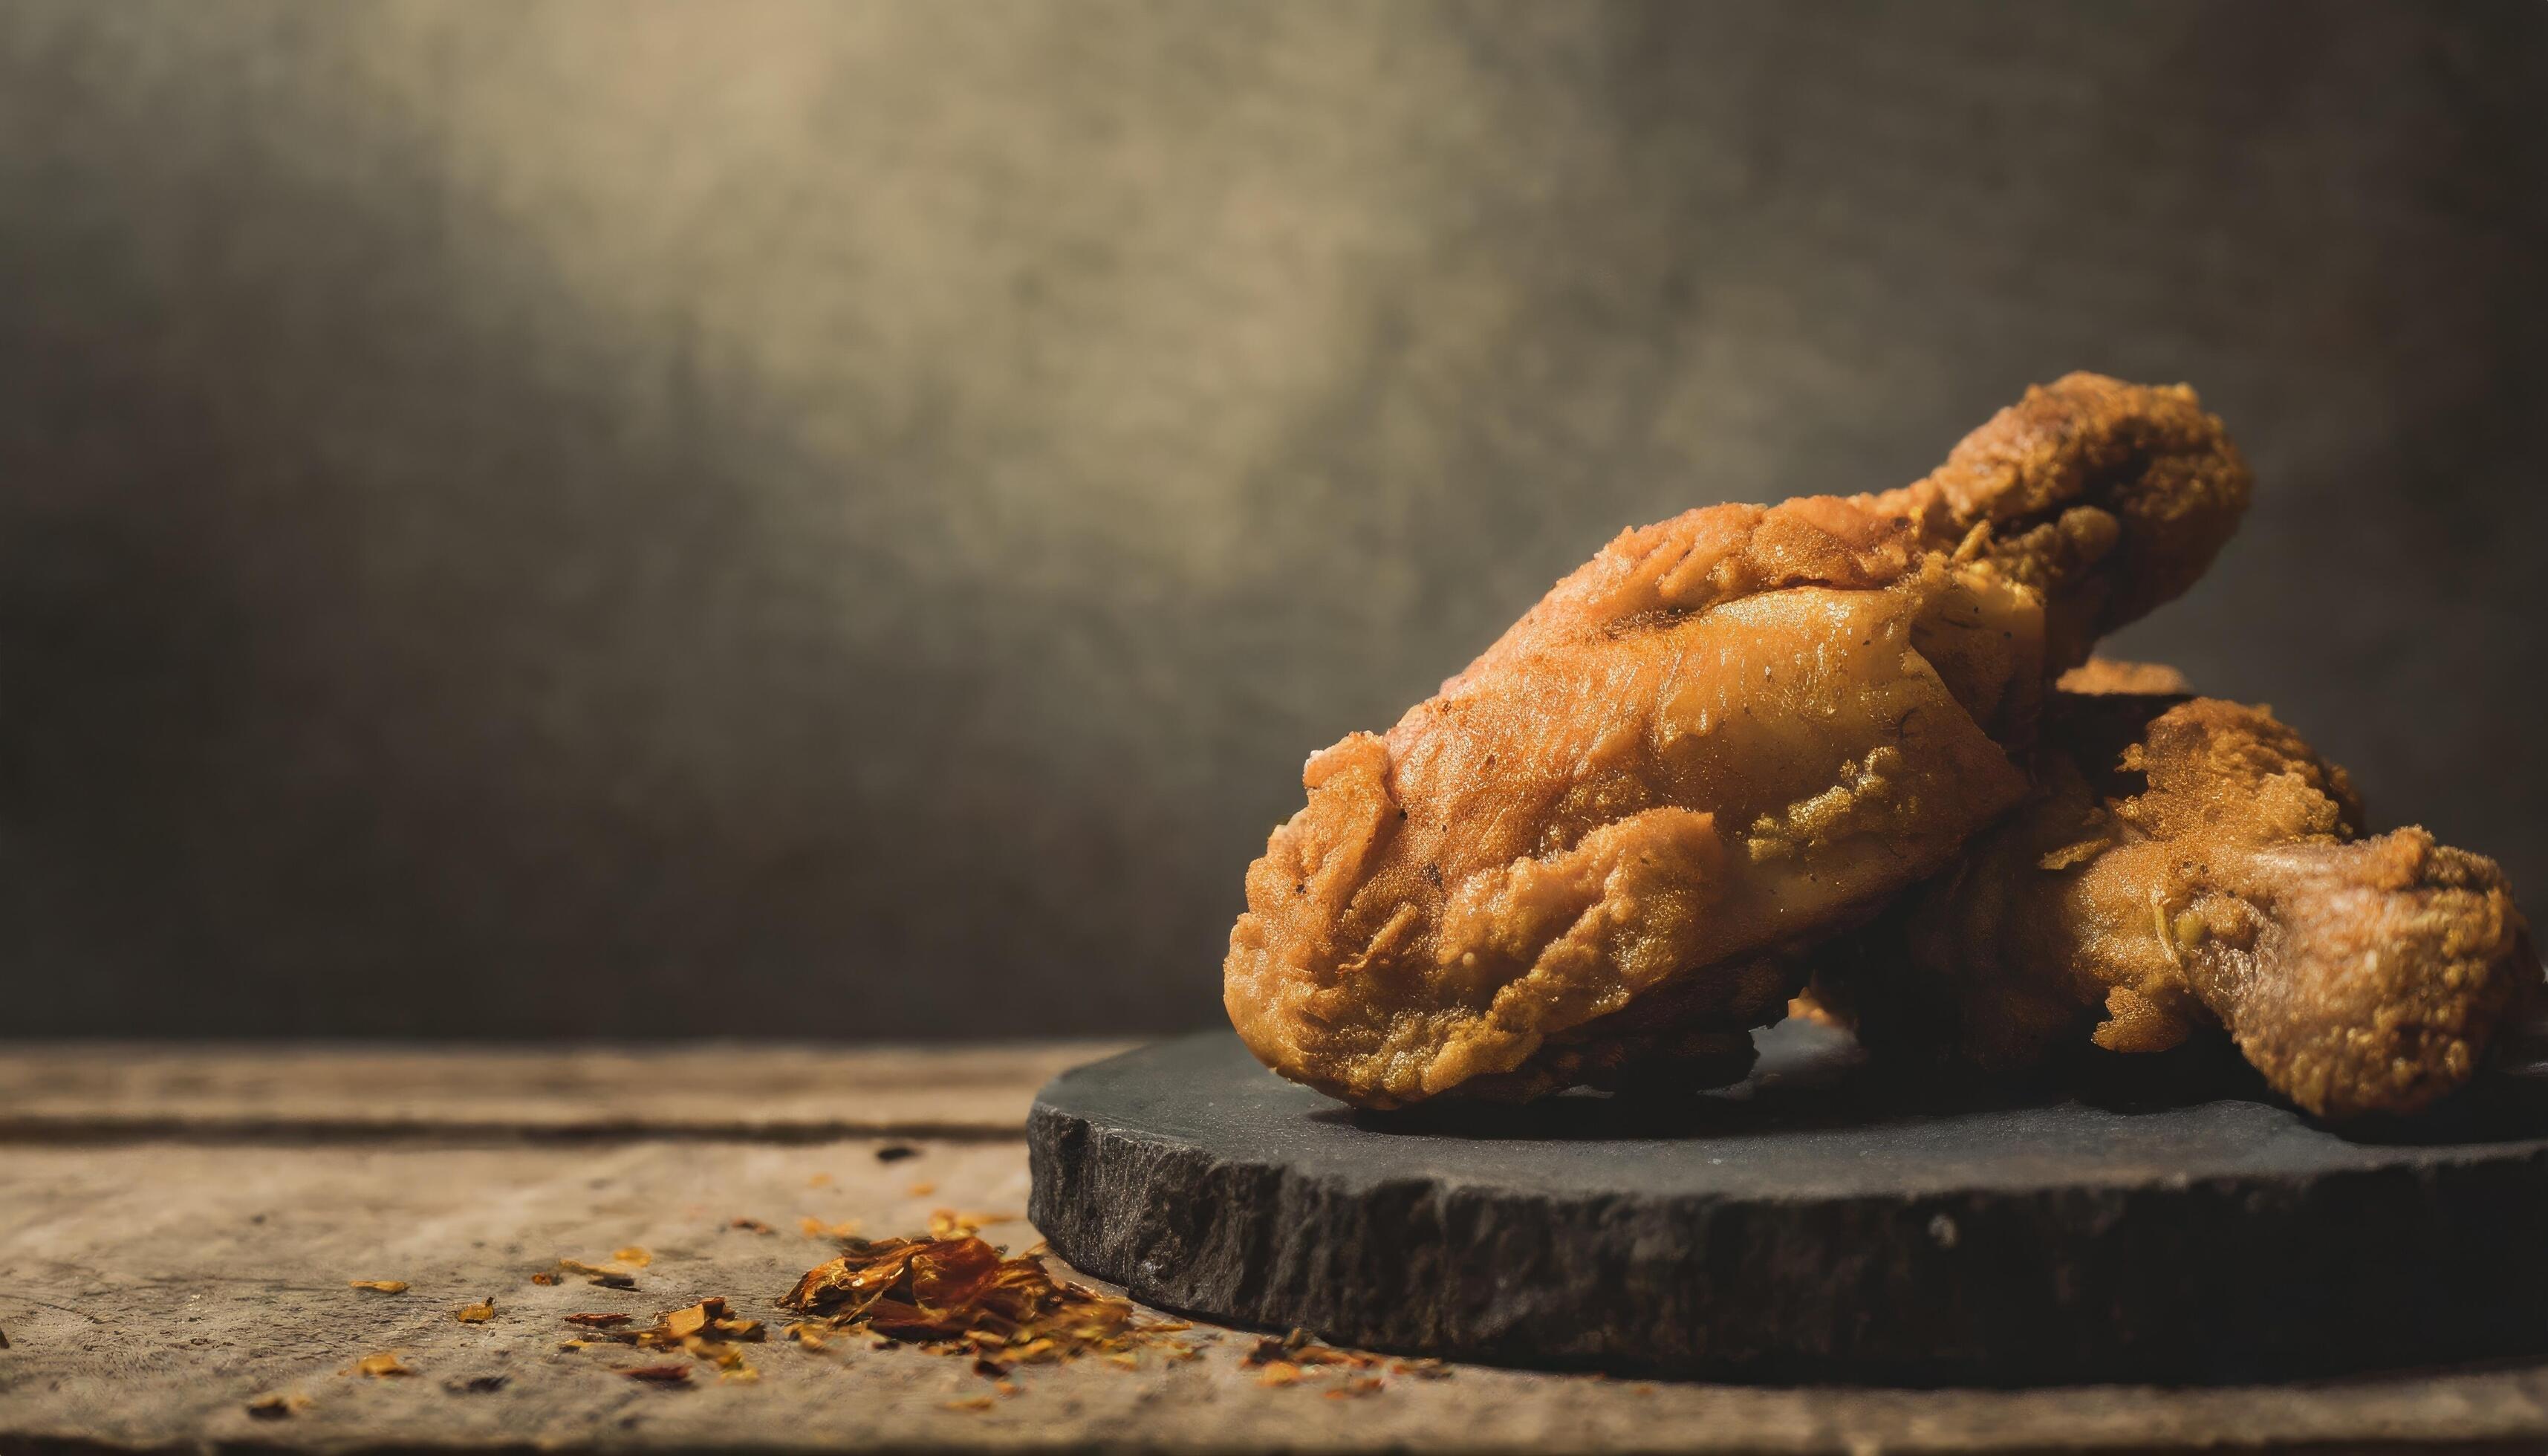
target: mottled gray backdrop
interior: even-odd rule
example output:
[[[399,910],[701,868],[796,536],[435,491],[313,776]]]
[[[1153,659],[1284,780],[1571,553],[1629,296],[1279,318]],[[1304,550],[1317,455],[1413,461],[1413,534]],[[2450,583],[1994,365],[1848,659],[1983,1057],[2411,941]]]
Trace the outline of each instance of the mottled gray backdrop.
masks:
[[[2209,583],[2121,644],[2284,714],[2358,773],[2377,812],[2499,856],[2548,905],[2540,434],[2548,425],[2548,6],[1289,4],[9,3],[0,9],[0,1034],[1017,1036],[1148,1030],[1208,1021],[1242,866],[1299,797],[1299,761],[1351,727],[1383,726],[1616,529],[1702,502],[1899,484],[2028,382],[2078,367],[2200,386],[2259,467],[2257,508]]]

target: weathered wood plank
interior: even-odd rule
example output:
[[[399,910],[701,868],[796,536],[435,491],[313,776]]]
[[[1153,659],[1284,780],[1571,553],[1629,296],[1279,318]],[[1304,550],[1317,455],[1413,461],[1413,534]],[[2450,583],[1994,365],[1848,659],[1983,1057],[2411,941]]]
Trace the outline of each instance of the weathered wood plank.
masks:
[[[1015,1213],[1027,1193],[1023,1146],[1003,1140],[926,1141],[912,1158],[880,1162],[875,1138],[778,1144],[689,1137],[677,1139],[355,1143],[139,1141],[0,1145],[0,1452],[205,1449],[245,1441],[313,1453],[375,1445],[459,1452],[530,1444],[567,1452],[638,1452],[703,1448],[1175,1449],[1922,1450],[2290,1442],[2548,1441],[2548,1368],[2521,1368],[2232,1390],[1840,1391],[1657,1384],[1465,1367],[1443,1382],[1400,1378],[1363,1399],[1322,1399],[1323,1375],[1290,1389],[1265,1389],[1238,1361],[1248,1338],[1225,1333],[1193,1364],[1085,1362],[1024,1372],[1021,1393],[980,1411],[946,1408],[991,1389],[961,1361],[849,1342],[811,1353],[781,1342],[755,1349],[758,1384],[653,1390],[613,1373],[613,1350],[560,1351],[566,1312],[614,1309],[642,1316],[721,1293],[756,1317],[828,1247],[798,1231],[798,1219],[855,1220],[869,1233],[917,1231],[934,1205]],[[636,1292],[529,1285],[527,1276],[565,1254],[593,1260],[631,1242],[653,1252]],[[360,1355],[395,1349],[417,1373],[401,1381],[339,1373]],[[315,1404],[285,1420],[252,1420],[243,1404],[256,1394],[296,1392]],[[487,1324],[456,1323],[452,1309],[492,1294],[498,1317]],[[405,1296],[349,1290],[350,1279],[408,1280]],[[1014,1223],[988,1231],[1015,1244],[1033,1235]],[[776,1226],[770,1235],[731,1227],[738,1216]]]
[[[864,1135],[1017,1136],[1036,1088],[1062,1069],[1124,1048],[1099,1043],[841,1048],[709,1046],[486,1048],[281,1045],[193,1046],[94,1044],[0,1044],[0,1138],[487,1136],[696,1136],[803,1139]]]

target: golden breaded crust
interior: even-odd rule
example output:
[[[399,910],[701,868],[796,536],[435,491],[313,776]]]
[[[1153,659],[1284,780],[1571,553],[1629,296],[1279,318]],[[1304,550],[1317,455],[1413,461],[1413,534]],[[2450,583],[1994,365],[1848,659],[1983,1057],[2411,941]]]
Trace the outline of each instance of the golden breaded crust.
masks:
[[[1225,968],[1225,1003],[1243,1040],[1273,1068],[1353,1103],[1388,1108],[1450,1092],[1524,1097],[1578,1082],[1693,1081],[1741,1065],[1728,1035],[1776,1017],[1797,977],[1779,954],[1857,922],[1946,859],[2024,790],[2009,751],[2029,742],[2048,677],[2048,602],[2076,621],[2116,619],[2118,602],[2161,599],[2192,578],[2234,524],[2244,471],[2185,391],[2149,391],[2076,375],[1986,425],[1932,481],[1891,497],[1710,507],[1621,535],[1385,735],[1353,734],[1308,762],[1308,800],[1252,867]],[[2197,493],[2178,509],[2161,499],[2180,487]]]

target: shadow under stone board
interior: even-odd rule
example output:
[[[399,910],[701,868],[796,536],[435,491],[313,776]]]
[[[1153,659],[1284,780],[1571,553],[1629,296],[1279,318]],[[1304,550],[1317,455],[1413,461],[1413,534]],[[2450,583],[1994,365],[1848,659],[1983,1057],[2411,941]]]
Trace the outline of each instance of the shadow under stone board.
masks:
[[[1984,1100],[1918,1091],[1866,1068],[1844,1036],[1793,1022],[1764,1035],[1762,1064],[1748,1083],[1665,1111],[1576,1094],[1527,1107],[1360,1114],[1266,1072],[1228,1032],[1169,1041],[1066,1072],[1041,1091],[1029,1124],[1033,1220],[1065,1258],[1161,1306],[1265,1328],[1304,1326],[1342,1344],[1502,1363],[1761,1381],[1939,1384],[2252,1380],[2429,1365],[2548,1350],[2548,1126],[2533,1082],[2488,1087],[2414,1129],[2346,1138],[2271,1101],[2201,1085],[2158,1098]]]

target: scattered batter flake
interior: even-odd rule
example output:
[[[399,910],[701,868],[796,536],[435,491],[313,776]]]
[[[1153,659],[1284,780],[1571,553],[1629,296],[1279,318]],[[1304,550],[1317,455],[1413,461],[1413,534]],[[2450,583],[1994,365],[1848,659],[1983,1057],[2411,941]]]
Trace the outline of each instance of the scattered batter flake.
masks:
[[[639,1246],[629,1245],[615,1250],[612,1255],[613,1262],[631,1269],[643,1268],[651,1264],[652,1256],[648,1250]]]
[[[808,1178],[806,1186],[810,1189],[816,1189],[830,1186],[834,1183],[833,1175],[827,1172],[815,1174]]]
[[[386,1352],[364,1356],[342,1373],[356,1373],[373,1378],[408,1377],[415,1373],[411,1368],[405,1365],[396,1352]]]
[[[530,1282],[535,1285],[542,1286],[554,1286],[560,1283],[559,1276],[553,1272],[535,1272],[530,1277]]]
[[[1259,1366],[1288,1359],[1291,1353],[1309,1345],[1314,1338],[1307,1329],[1296,1327],[1282,1337],[1262,1337],[1242,1359],[1242,1365]]]
[[[773,1234],[775,1230],[766,1222],[753,1218],[739,1217],[732,1220],[728,1227],[732,1228],[762,1234]]]
[[[830,1225],[812,1216],[807,1216],[800,1222],[800,1232],[809,1237],[846,1239],[855,1236],[858,1230],[858,1224],[853,1220]]]
[[[600,1331],[591,1336],[562,1344],[561,1349],[598,1343],[613,1343],[654,1351],[682,1350],[734,1375],[749,1371],[741,1345],[766,1339],[764,1323],[732,1315],[725,1297],[709,1297],[692,1306],[661,1314],[653,1326],[632,1329],[605,1326],[606,1316],[568,1316],[569,1321]]]
[[[910,1343],[937,1353],[968,1358],[988,1377],[1017,1365],[1057,1362],[1087,1354],[1116,1355],[1165,1341],[1166,1328],[1139,1320],[1133,1303],[1055,1279],[1036,1257],[1004,1257],[1002,1250],[970,1234],[921,1239],[846,1239],[843,1255],[808,1272],[780,1304],[811,1318],[798,1324],[867,1332],[881,1344]]]
[[[269,1420],[286,1418],[310,1408],[315,1404],[307,1395],[296,1392],[291,1394],[271,1393],[255,1397],[245,1403],[246,1413],[252,1418]]]
[[[914,1183],[908,1187],[908,1197],[920,1198],[932,1196],[936,1192],[937,1186],[935,1182],[923,1181]]]
[[[637,1284],[633,1276],[623,1268],[592,1264],[572,1258],[562,1258],[557,1262],[560,1273],[583,1275],[592,1284],[610,1288],[635,1289]]]
[[[454,1309],[453,1317],[456,1321],[466,1323],[484,1323],[493,1320],[495,1313],[495,1302],[491,1295],[476,1303]]]
[[[404,1281],[376,1280],[353,1280],[348,1282],[350,1288],[393,1295],[407,1292],[410,1287],[409,1283]]]
[[[1434,1378],[1450,1373],[1438,1361],[1391,1362],[1367,1352],[1344,1349],[1320,1343],[1308,1329],[1296,1327],[1281,1337],[1260,1337],[1241,1359],[1242,1367],[1261,1368],[1260,1385],[1287,1386],[1329,1368],[1355,1373],[1325,1394],[1339,1397],[1371,1394],[1385,1388],[1385,1381],[1375,1372],[1385,1365],[1393,1373]]]
[[[993,1409],[995,1403],[994,1398],[987,1396],[979,1396],[943,1403],[943,1409],[954,1410],[983,1411]]]

